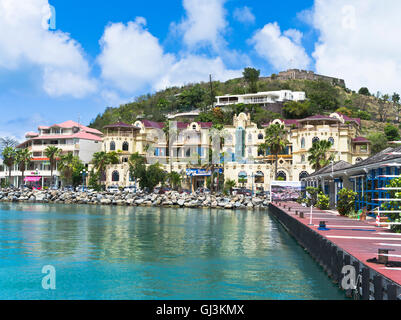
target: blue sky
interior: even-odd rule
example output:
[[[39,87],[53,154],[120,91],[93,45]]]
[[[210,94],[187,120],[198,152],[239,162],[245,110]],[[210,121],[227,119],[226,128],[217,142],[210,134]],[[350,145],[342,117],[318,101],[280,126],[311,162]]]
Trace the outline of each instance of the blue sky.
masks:
[[[202,0],[136,1],[116,0],[110,1],[80,0],[0,0],[0,106],[2,116],[0,120],[0,136],[9,135],[22,139],[25,132],[35,130],[39,124],[51,124],[71,119],[87,124],[107,107],[130,101],[137,96],[173,85],[179,85],[194,81],[207,80],[209,72],[215,78],[223,81],[240,75],[243,67],[252,66],[261,70],[263,76],[293,67],[306,68],[320,73],[344,78],[353,90],[366,85],[373,90],[393,92],[400,86],[397,72],[400,67],[399,45],[394,40],[393,30],[399,30],[398,18],[391,19],[392,12],[399,12],[400,5],[395,3],[380,6],[373,0],[354,0],[350,6],[347,0],[264,1],[238,0]],[[56,30],[46,30],[42,25],[48,3],[56,9]],[[378,71],[382,77],[381,82],[377,80]],[[380,23],[383,28],[372,28]]]

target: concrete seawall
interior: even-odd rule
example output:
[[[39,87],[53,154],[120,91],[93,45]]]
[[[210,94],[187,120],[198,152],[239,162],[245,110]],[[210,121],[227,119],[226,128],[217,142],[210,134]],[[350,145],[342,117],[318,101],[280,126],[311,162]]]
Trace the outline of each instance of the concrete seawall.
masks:
[[[344,266],[354,266],[356,273],[356,279],[360,280],[358,287],[354,290],[350,289],[346,290],[345,294],[356,299],[371,300],[400,300],[401,296],[401,287],[399,283],[393,279],[387,277],[381,273],[369,263],[369,265],[360,257],[348,253],[347,247],[341,247],[333,241],[332,241],[307,224],[308,217],[302,218],[295,214],[294,209],[288,204],[283,203],[279,204],[271,203],[269,206],[269,211],[285,228],[297,241],[301,246],[305,248],[314,259],[320,264],[331,279],[341,287],[343,277],[342,270]],[[303,208],[305,212],[310,209]],[[324,220],[323,217],[318,219]]]

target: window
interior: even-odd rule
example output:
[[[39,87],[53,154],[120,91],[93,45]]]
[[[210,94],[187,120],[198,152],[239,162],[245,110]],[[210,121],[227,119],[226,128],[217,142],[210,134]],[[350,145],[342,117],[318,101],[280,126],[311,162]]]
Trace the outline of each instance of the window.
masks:
[[[110,151],[115,151],[116,145],[115,147],[115,143],[116,142],[112,141],[110,143]]]
[[[356,159],[356,163],[358,163],[362,161],[363,159],[359,157]]]
[[[317,137],[314,137],[312,140],[312,144],[319,142],[321,140]]]
[[[128,151],[129,149],[129,143],[126,141],[124,141],[122,148],[123,151]]]
[[[196,126],[195,123],[192,127],[193,130],[196,130]]]
[[[190,157],[191,155],[191,150],[189,149],[187,149],[185,153],[186,157]]]
[[[301,155],[301,162],[304,163],[305,161],[305,155],[303,155],[305,154]]]
[[[114,172],[113,170],[112,177],[112,181],[114,182],[118,182],[119,180],[119,173],[116,169]]]
[[[263,134],[261,132],[259,135],[258,133],[258,138],[259,140],[263,140],[264,138]]]
[[[255,174],[255,183],[264,183],[264,175],[262,171],[257,171]]]
[[[309,172],[303,171],[299,174],[299,180],[302,181],[302,179],[306,178],[309,174],[307,173]]]
[[[252,142],[252,134],[249,134],[248,137],[248,142]]]
[[[334,143],[334,139],[335,138],[332,137],[328,138],[328,140],[331,144],[333,147]]]
[[[305,139],[306,138],[302,137],[301,142],[301,148],[305,148]]]
[[[283,171],[278,171],[276,178],[276,180],[282,181],[286,181],[287,177],[286,178],[286,173]]]

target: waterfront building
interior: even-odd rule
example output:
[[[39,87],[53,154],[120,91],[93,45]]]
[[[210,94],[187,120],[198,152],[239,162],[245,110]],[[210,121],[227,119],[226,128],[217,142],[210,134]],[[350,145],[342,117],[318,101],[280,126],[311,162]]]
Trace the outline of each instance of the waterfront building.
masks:
[[[236,181],[237,185],[256,190],[269,190],[271,181],[278,179],[288,181],[300,181],[314,171],[308,161],[308,151],[312,146],[313,142],[321,140],[327,140],[333,143],[331,151],[335,156],[335,161],[343,161],[355,164],[367,158],[370,152],[370,142],[365,138],[360,136],[361,126],[360,119],[353,118],[337,113],[326,116],[317,115],[298,120],[286,120],[276,119],[263,127],[276,123],[284,125],[288,133],[287,136],[288,144],[278,157],[278,166],[277,177],[274,177],[275,157],[267,149],[265,153],[260,150],[259,145],[265,142],[265,129],[259,129],[256,124],[251,122],[249,114],[242,113],[234,117],[232,126],[225,126],[224,130],[228,132],[223,149],[224,155],[224,173],[226,178]]]
[[[238,104],[242,103],[245,104],[257,104],[261,106],[268,106],[272,104],[278,103],[282,103],[288,101],[302,101],[306,99],[305,92],[294,92],[290,90],[282,90],[278,91],[274,91],[253,93],[248,94],[236,95],[230,95],[218,96],[216,97],[217,101],[216,106],[224,106]]]
[[[149,165],[157,162],[161,164],[166,172],[174,171],[181,174],[184,186],[193,190],[197,188],[206,186],[206,178],[211,175],[209,170],[205,170],[209,157],[209,151],[211,143],[210,138],[210,130],[213,123],[205,122],[192,122],[188,123],[171,121],[169,133],[170,147],[168,147],[167,136],[163,130],[165,123],[146,120],[139,120],[131,125],[119,122],[105,127],[105,137],[103,141],[102,150],[107,152],[114,151],[118,152],[120,160],[119,164],[109,165],[104,175],[103,175],[106,186],[115,185],[121,186],[134,185],[135,181],[130,175],[128,162],[130,155],[136,152],[145,157]]]
[[[25,136],[26,140],[17,146],[17,149],[27,148],[32,153],[32,161],[25,172],[25,181],[22,181],[22,174],[19,170],[16,163],[11,169],[11,179],[10,183],[16,186],[25,183],[35,183],[40,187],[50,186],[52,178],[51,175],[49,158],[46,157],[45,150],[48,146],[55,146],[61,150],[60,155],[71,153],[79,158],[84,164],[88,164],[92,159],[94,153],[101,150],[102,132],[95,129],[84,126],[70,120],[65,122],[49,126],[38,126],[38,132],[28,132]],[[9,173],[9,167],[3,166],[0,172],[0,179],[4,179],[8,177]],[[56,185],[60,185],[60,173],[56,167],[53,173]]]
[[[401,147],[395,148],[388,148],[368,158],[353,165],[344,161],[330,165],[310,175],[304,179],[308,186],[321,187],[325,194],[330,196],[332,206],[336,205],[338,198],[338,192],[343,188],[351,189],[357,193],[355,204],[355,211],[364,208],[370,211],[382,204],[378,199],[382,199],[386,197],[387,191],[382,189],[393,179],[397,177],[401,174]]]

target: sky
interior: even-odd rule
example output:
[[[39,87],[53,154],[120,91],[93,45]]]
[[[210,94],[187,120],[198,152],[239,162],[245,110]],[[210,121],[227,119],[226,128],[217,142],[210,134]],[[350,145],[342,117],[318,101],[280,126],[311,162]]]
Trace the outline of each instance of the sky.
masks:
[[[208,80],[210,73],[215,80],[223,81],[241,76],[244,67],[256,67],[265,76],[292,68],[308,69],[318,73],[345,79],[348,88],[356,90],[365,85],[372,92],[392,93],[400,91],[401,39],[398,34],[401,29],[401,1],[395,0],[283,0],[279,1],[231,0],[115,0],[111,1],[79,0],[0,0],[0,136],[12,136],[22,141],[27,131],[36,131],[39,125],[50,125],[68,120],[74,120],[86,125],[107,107],[133,101],[136,97],[175,85]]]

